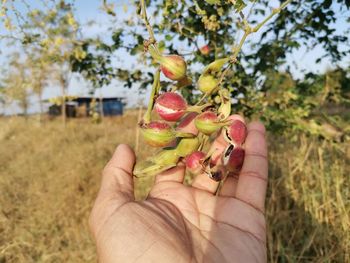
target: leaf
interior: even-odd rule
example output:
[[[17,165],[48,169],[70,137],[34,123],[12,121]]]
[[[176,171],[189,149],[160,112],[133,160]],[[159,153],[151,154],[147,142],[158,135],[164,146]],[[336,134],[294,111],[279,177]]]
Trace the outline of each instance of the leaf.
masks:
[[[237,13],[242,11],[246,6],[245,2],[242,0],[236,0],[233,5],[235,10]]]
[[[212,5],[220,3],[220,0],[205,0],[207,3]]]
[[[165,37],[165,40],[169,41],[173,40],[173,36],[169,35],[168,33]]]
[[[323,3],[323,5],[325,9],[329,9],[332,4],[332,0],[325,0]]]
[[[209,64],[204,70],[203,73],[204,74],[210,73],[215,72],[213,73],[220,71],[226,62],[227,63],[229,60],[229,58],[221,58],[223,59],[218,59]]]

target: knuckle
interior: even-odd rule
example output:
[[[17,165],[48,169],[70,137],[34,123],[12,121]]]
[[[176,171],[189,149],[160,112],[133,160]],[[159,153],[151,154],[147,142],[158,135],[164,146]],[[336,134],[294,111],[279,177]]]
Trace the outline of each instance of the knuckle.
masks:
[[[258,121],[254,121],[250,123],[249,122],[248,128],[250,131],[255,130],[258,132],[259,132],[264,135],[265,135],[266,131],[265,127],[262,122]]]

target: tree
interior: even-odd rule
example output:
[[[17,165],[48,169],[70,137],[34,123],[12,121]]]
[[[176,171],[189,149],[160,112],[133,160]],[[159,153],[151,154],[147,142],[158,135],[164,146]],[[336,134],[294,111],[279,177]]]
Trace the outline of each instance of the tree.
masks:
[[[258,40],[247,37],[246,44],[251,49],[244,49],[244,53],[238,53],[238,62],[227,72],[223,86],[231,89],[231,96],[236,100],[234,109],[249,117],[262,115],[271,130],[282,133],[285,129],[292,130],[308,131],[294,120],[301,117],[306,125],[311,117],[310,105],[301,102],[306,99],[306,95],[298,92],[296,88],[296,81],[288,70],[280,71],[286,63],[286,57],[302,46],[310,49],[320,45],[326,52],[319,56],[317,63],[329,56],[335,64],[350,53],[349,46],[340,46],[350,41],[347,32],[349,27],[342,32],[337,31],[332,23],[349,14],[350,2],[347,0],[327,1],[292,1],[288,7],[282,10],[277,18],[272,22],[260,27],[259,22],[269,15],[271,7],[268,0],[254,1],[246,9],[244,1],[214,1],[217,5],[210,4],[205,1],[177,1],[161,0],[157,1],[148,1],[148,9],[152,11],[152,23],[148,26],[153,28],[154,36],[149,36],[145,32],[137,29],[145,27],[141,18],[141,13],[140,1],[136,3],[137,12],[140,16],[136,25],[132,25],[135,19],[127,19],[124,24],[115,24],[115,30],[111,34],[112,44],[99,43],[99,50],[106,52],[95,57],[90,45],[86,45],[87,56],[78,63],[73,62],[74,70],[81,72],[88,72],[87,76],[94,81],[97,71],[100,80],[107,80],[111,77],[118,77],[126,80],[125,84],[129,86],[135,83],[144,88],[148,86],[153,76],[152,69],[143,69],[137,80],[133,77],[136,71],[142,68],[113,70],[110,59],[110,55],[123,48],[132,56],[144,56],[144,49],[146,41],[156,41],[160,52],[180,54],[186,57],[194,81],[192,85],[180,91],[187,97],[197,96],[192,91],[200,74],[198,67],[207,65],[215,59],[224,57],[236,49],[244,27],[248,23],[262,30]],[[105,2],[104,7],[108,14],[114,16],[113,5]],[[129,36],[133,37],[134,41],[130,46],[126,47],[120,44]],[[280,103],[270,103],[268,99],[270,94],[275,94]],[[210,49],[209,54],[203,55],[200,48],[204,45]],[[171,84],[163,81],[162,85],[165,90]],[[285,81],[289,81],[288,87],[281,87]],[[233,9],[239,11],[237,16],[232,13]],[[282,112],[282,108],[287,108],[289,112]],[[272,81],[275,76],[277,80]],[[312,100],[311,96],[307,101]]]
[[[11,6],[16,18],[21,17],[17,21],[16,26],[8,27],[12,32],[11,36],[16,35],[15,40],[20,40],[22,46],[32,63],[32,72],[36,74],[39,78],[32,83],[36,93],[41,97],[44,80],[44,76],[48,77],[47,73],[50,73],[51,84],[58,84],[61,90],[62,100],[61,106],[62,112],[62,119],[65,124],[66,120],[66,93],[69,83],[71,75],[71,66],[70,59],[73,55],[78,61],[86,56],[79,43],[79,25],[74,17],[74,13],[73,4],[68,1],[61,0],[57,2],[45,1],[42,9],[32,9],[30,5],[27,1],[23,1],[27,8],[25,14],[20,13],[13,5],[13,3],[9,3]],[[9,10],[5,9],[6,15]]]
[[[5,114],[6,96],[5,98],[5,89],[2,85],[0,80],[0,103],[2,107],[1,107],[2,109],[0,115],[1,116],[3,114]]]
[[[239,41],[247,24],[258,28],[260,33],[254,39],[247,35],[244,53],[237,52],[237,63],[228,70],[223,82],[224,87],[230,88],[235,110],[249,117],[264,115],[266,119],[273,115],[278,117],[271,128],[278,132],[286,128],[304,130],[280,112],[281,105],[274,103],[265,108],[267,95],[275,92],[274,82],[270,81],[272,76],[291,74],[289,69],[286,69],[286,57],[302,46],[310,49],[320,45],[326,53],[320,55],[317,61],[321,61],[327,57],[331,59],[335,65],[350,53],[350,47],[345,45],[349,40],[348,34],[349,26],[342,30],[334,28],[334,23],[343,17],[350,16],[348,0],[300,1],[293,0],[272,22],[259,24],[265,17],[270,18],[271,9],[279,5],[268,0],[250,1],[234,1],[230,0],[212,1],[181,1],[159,0],[146,2],[152,18],[149,25],[154,30],[154,40],[145,31],[141,14],[140,1],[135,2],[135,13],[125,21],[114,24],[109,39],[82,39],[78,34],[78,25],[74,19],[72,4],[68,4],[69,1],[59,1],[56,5],[46,2],[49,7],[42,11],[32,10],[29,14],[27,23],[21,24],[24,34],[19,31],[19,39],[26,45],[40,45],[49,61],[55,62],[58,81],[64,95],[68,84],[70,71],[79,72],[97,88],[110,84],[113,79],[118,78],[124,82],[126,87],[137,85],[144,90],[152,81],[154,68],[145,69],[138,65],[133,68],[114,68],[113,63],[113,55],[120,51],[126,52],[130,55],[150,59],[144,52],[145,44],[150,40],[155,41],[160,52],[180,54],[186,57],[193,83],[181,91],[186,98],[197,99],[197,93],[193,92],[200,73],[200,69],[217,58],[222,58],[239,49]],[[296,85],[287,92],[299,98],[289,98],[287,104],[290,115],[301,116],[306,123],[312,116],[307,104],[298,102],[305,101],[308,95],[297,91]],[[116,14],[114,6],[105,0],[103,6],[107,14],[114,18]],[[163,81],[162,85],[165,90],[170,87],[170,83]],[[210,50],[204,54],[200,48],[204,46]],[[65,111],[63,102],[61,111]],[[292,76],[295,83],[299,82]],[[272,125],[268,120],[267,125]],[[125,46],[125,42],[131,43]],[[135,18],[136,12],[139,17]]]
[[[23,116],[27,117],[29,105],[30,85],[27,74],[28,74],[27,68],[27,64],[20,59],[20,55],[18,53],[14,53],[10,58],[9,67],[5,73],[1,81],[3,87],[3,93],[5,98],[12,102],[17,102],[18,106],[22,109]]]
[[[48,84],[50,80],[49,76],[53,73],[50,72],[50,66],[47,61],[46,62],[42,52],[41,54],[39,49],[35,52],[27,53],[26,57],[28,68],[30,79],[29,79],[31,91],[37,95],[39,103],[39,112],[40,122],[42,121],[43,109],[43,93],[45,88]]]
[[[78,41],[78,25],[73,15],[72,5],[64,1],[60,1],[50,10],[34,10],[29,13],[29,19],[26,24],[25,28],[30,29],[35,33],[31,35],[37,41],[29,43],[32,45],[35,43],[40,45],[41,58],[39,62],[39,68],[41,72],[38,74],[43,74],[43,70],[47,70],[42,66],[48,62],[51,66],[51,73],[61,88],[62,100],[61,109],[63,122],[66,123],[66,93],[69,83],[71,71],[71,67],[69,61],[70,56],[74,53],[80,52],[74,47],[74,43]],[[85,55],[82,53],[78,53],[77,57]],[[39,31],[40,37],[37,36]]]

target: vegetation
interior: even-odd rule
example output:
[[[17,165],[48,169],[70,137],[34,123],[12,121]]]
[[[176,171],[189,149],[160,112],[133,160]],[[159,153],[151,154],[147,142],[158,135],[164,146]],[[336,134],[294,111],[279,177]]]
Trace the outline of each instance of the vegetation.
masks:
[[[222,86],[231,90],[235,111],[252,118],[263,116],[265,123],[271,131],[280,133],[300,131],[304,133],[320,135],[329,138],[329,134],[323,132],[323,126],[330,126],[344,135],[343,128],[338,126],[334,120],[316,118],[314,112],[320,112],[324,103],[329,103],[336,107],[348,107],[349,101],[349,83],[349,71],[343,63],[341,68],[338,64],[350,54],[348,31],[350,30],[348,21],[350,4],[348,0],[325,1],[286,1],[289,5],[279,12],[278,16],[271,17],[277,9],[271,13],[271,8],[278,8],[278,3],[272,7],[269,0],[249,1],[171,1],[167,0],[145,1],[152,19],[148,26],[153,32],[150,38],[144,34],[140,1],[136,1],[135,6],[126,6],[125,10],[133,10],[124,21],[115,20],[121,11],[111,2],[105,0],[102,7],[111,19],[110,35],[103,38],[88,38],[81,34],[82,25],[75,19],[74,0],[65,0],[54,1],[42,0],[41,8],[33,8],[26,0],[22,1],[25,7],[21,9],[12,1],[2,0],[0,14],[1,20],[8,31],[0,35],[0,39],[15,43],[26,52],[22,56],[34,57],[40,66],[34,65],[36,73],[40,68],[45,72],[51,67],[50,74],[41,74],[50,77],[50,81],[43,81],[43,89],[51,87],[54,79],[59,85],[64,99],[70,74],[77,71],[97,89],[110,84],[113,79],[119,78],[127,88],[136,85],[142,89],[150,88],[153,78],[154,67],[136,66],[132,68],[115,67],[113,63],[115,54],[123,54],[125,60],[134,55],[139,61],[151,58],[144,53],[145,43],[155,41],[160,52],[184,55],[189,67],[189,75],[193,80],[193,84],[180,91],[185,97],[195,103],[199,93],[193,92],[199,76],[198,68],[207,65],[216,59],[226,57],[232,52],[239,60],[226,73]],[[301,79],[293,77],[291,66],[286,64],[288,56],[300,48],[309,50],[317,47],[323,50],[315,60],[316,64],[326,59],[331,59],[333,66],[329,72],[341,72],[341,85],[333,81],[326,81],[322,72],[319,77],[307,69]],[[254,38],[245,34],[249,28],[260,33]],[[162,81],[163,90],[169,88],[171,82]],[[238,52],[244,41],[246,48],[242,54]],[[318,81],[312,90],[308,89],[310,82]],[[270,81],[272,77],[279,77],[279,81]],[[328,79],[332,79],[336,74],[328,74]],[[62,112],[66,109],[62,98]],[[337,22],[342,23],[342,27],[336,27]]]
[[[137,112],[127,111],[123,117],[108,119],[99,124],[93,124],[89,119],[82,119],[69,121],[64,132],[59,120],[46,122],[44,128],[37,125],[36,119],[29,119],[26,123],[23,118],[0,119],[0,142],[1,146],[0,151],[0,201],[1,205],[0,222],[0,262],[96,262],[95,248],[88,231],[87,220],[95,197],[99,187],[101,170],[109,159],[117,144],[127,143],[134,147],[137,118]],[[329,142],[312,139],[303,136],[296,142],[291,143],[288,137],[270,138],[270,170],[267,206],[269,262],[348,262],[350,250],[350,205],[349,201],[350,187],[347,176],[350,172],[350,145],[335,145]],[[152,182],[149,178],[136,182],[136,194],[139,199],[146,194]],[[149,148],[140,147],[139,158],[143,158],[149,155]],[[125,132],[120,133],[121,125]]]
[[[0,40],[16,48],[5,61],[0,77],[0,105],[3,110],[13,102],[17,103],[26,117],[4,116],[0,118],[0,262],[96,262],[95,248],[88,231],[87,219],[99,186],[101,171],[118,143],[128,143],[137,150],[139,160],[150,155],[150,148],[140,146],[137,124],[142,115],[133,110],[127,111],[124,116],[97,123],[87,119],[66,120],[65,104],[70,95],[67,91],[71,74],[78,74],[96,89],[109,85],[113,79],[120,79],[126,88],[137,85],[140,91],[150,89],[153,81],[166,92],[172,89],[170,80],[157,79],[160,73],[155,68],[159,66],[146,51],[151,45],[164,55],[173,54],[184,57],[187,64],[187,74],[193,80],[185,83],[186,88],[178,90],[191,106],[200,100],[197,84],[203,68],[215,60],[227,57],[233,58],[220,79],[223,88],[229,90],[233,113],[239,113],[249,119],[261,119],[268,129],[270,170],[267,206],[269,262],[350,262],[350,187],[348,177],[350,173],[350,109],[350,76],[349,65],[343,63],[350,53],[349,38],[350,0],[322,0],[286,1],[289,5],[274,11],[269,0],[248,1],[239,0],[174,1],[170,0],[136,1],[124,22],[113,22],[118,13],[112,1],[103,0],[102,7],[111,19],[111,33],[103,38],[87,37],[82,34],[82,25],[77,21],[74,0],[40,0],[39,8],[32,6],[29,0],[15,1],[1,0],[0,21],[6,30],[0,32]],[[41,114],[43,121],[39,123],[27,113],[33,95],[41,102],[44,91],[58,86],[62,96],[55,103],[62,106],[62,121],[67,124],[63,127],[57,119],[48,120]],[[323,49],[315,64],[329,58],[333,66],[324,72],[316,73],[311,69],[304,70],[301,77],[294,76],[288,58],[297,50],[304,47],[306,52],[315,47]],[[145,198],[152,183],[152,177],[135,179],[137,199]],[[123,53],[123,59],[136,58],[140,63],[132,68],[115,67],[113,59]],[[152,19],[148,20],[141,8],[141,3],[145,4]],[[210,94],[204,98],[205,102],[215,101],[215,97]],[[249,34],[259,30],[254,38]],[[340,20],[343,27],[335,28]],[[275,8],[285,1],[277,1]],[[18,8],[18,1],[24,7]],[[150,119],[150,109],[146,116]]]

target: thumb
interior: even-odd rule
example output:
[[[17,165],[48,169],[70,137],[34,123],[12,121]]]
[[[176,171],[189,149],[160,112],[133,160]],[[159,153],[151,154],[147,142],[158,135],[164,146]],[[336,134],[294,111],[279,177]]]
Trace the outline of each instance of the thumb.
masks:
[[[97,234],[103,224],[111,215],[115,210],[134,199],[133,188],[133,183],[132,172],[135,160],[135,155],[132,149],[128,145],[121,144],[116,149],[111,159],[106,166],[103,171],[101,186],[97,197],[89,218],[89,224],[93,234],[97,237]]]
[[[125,202],[130,201],[134,199],[133,186],[133,181],[132,174],[133,168],[135,161],[135,155],[133,151],[129,146],[124,144],[120,144],[115,151],[111,159],[107,164],[103,171],[103,175],[100,189],[98,199],[103,197],[108,198],[116,199],[120,202]]]

